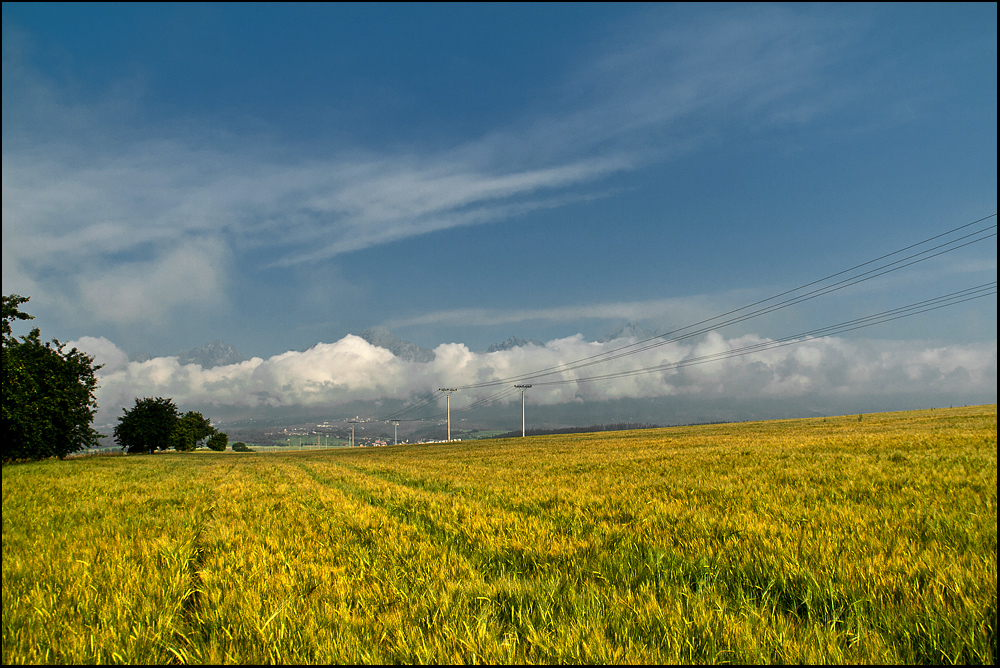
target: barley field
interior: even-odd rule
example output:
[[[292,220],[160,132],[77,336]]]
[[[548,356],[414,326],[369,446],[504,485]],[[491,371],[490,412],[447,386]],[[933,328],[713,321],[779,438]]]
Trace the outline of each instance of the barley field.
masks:
[[[247,454],[199,452],[28,463],[3,467],[3,663],[809,663],[994,663],[996,659],[997,449],[996,405],[914,412],[381,448]]]

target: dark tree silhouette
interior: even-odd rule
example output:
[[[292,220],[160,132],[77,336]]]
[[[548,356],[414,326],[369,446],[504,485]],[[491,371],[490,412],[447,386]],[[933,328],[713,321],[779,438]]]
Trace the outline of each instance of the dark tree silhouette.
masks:
[[[152,455],[157,450],[167,449],[175,443],[175,433],[179,420],[176,406],[170,398],[155,398],[135,399],[135,405],[131,410],[123,408],[123,413],[114,429],[114,441],[127,453],[137,453],[148,452]]]
[[[22,459],[39,459],[52,456],[63,458],[69,454],[98,444],[99,434],[91,427],[97,404],[94,395],[97,385],[95,374],[100,365],[93,365],[93,358],[74,348],[68,351],[60,341],[42,342],[37,327],[26,336],[14,337],[11,325],[14,320],[27,320],[33,317],[20,311],[19,306],[30,299],[17,294],[2,297],[2,405],[3,439],[1,444],[3,461]]]

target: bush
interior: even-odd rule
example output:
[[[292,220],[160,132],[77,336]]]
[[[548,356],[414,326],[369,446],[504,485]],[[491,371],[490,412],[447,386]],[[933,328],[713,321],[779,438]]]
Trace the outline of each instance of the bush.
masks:
[[[244,442],[239,441],[232,444],[232,450],[236,452],[253,452],[252,448],[251,450]]]
[[[228,435],[222,432],[215,432],[208,438],[207,447],[214,451],[218,451],[220,452],[225,450],[228,444]]]

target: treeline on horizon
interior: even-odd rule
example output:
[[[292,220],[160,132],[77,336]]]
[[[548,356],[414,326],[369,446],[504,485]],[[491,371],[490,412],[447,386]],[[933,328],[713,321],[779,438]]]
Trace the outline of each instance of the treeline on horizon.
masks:
[[[2,372],[2,426],[3,438],[0,442],[0,459],[4,463],[57,457],[61,460],[73,453],[100,447],[103,436],[92,427],[97,407],[95,392],[98,385],[95,373],[102,367],[92,357],[55,339],[44,343],[38,328],[33,328],[27,336],[14,336],[12,327],[15,321],[33,320],[33,316],[19,309],[31,298],[14,294],[2,296],[2,350],[0,356]],[[136,398],[135,408],[125,410],[114,429],[114,442],[128,453],[154,452],[172,447],[179,451],[189,451],[205,445],[211,450],[224,451],[228,444],[228,436],[211,425],[210,420],[194,410],[181,414],[170,398]]]
[[[621,431],[662,428],[662,425],[647,423],[638,423],[623,422],[616,423],[593,425],[582,427],[570,427],[551,429],[532,428],[525,430],[524,435],[529,436],[570,434],[613,431]],[[490,438],[509,438],[520,437],[522,434],[521,430],[515,430],[496,435]]]

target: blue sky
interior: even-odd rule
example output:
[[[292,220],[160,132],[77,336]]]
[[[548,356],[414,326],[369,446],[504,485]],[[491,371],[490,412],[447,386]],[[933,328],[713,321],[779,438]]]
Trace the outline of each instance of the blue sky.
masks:
[[[680,327],[863,262],[996,212],[996,5],[564,5],[97,5],[3,4],[3,292],[26,295],[44,335],[85,342],[106,362],[105,402],[167,389],[208,404],[229,402],[176,380],[179,369],[126,368],[125,355],[143,352],[162,359],[218,338],[265,362],[316,345],[362,346],[352,337],[377,324],[428,349],[454,343],[474,356],[511,336],[554,342],[578,338],[579,352],[630,320],[654,332]],[[777,338],[996,280],[996,237],[855,288],[718,332],[724,343],[746,336]],[[863,346],[843,355],[874,360],[887,351],[938,351],[964,361],[986,401],[996,396],[996,304],[990,297],[852,334],[829,344]],[[337,377],[392,376],[373,350],[360,350],[324,383],[358,389]],[[431,385],[447,381],[436,372],[398,370]],[[962,364],[953,361],[921,376],[942,379]],[[391,391],[374,380],[357,380],[376,398]],[[927,397],[945,398],[950,390],[927,380]],[[634,389],[620,396],[646,398],[667,391]],[[332,406],[342,399],[320,393],[314,401]],[[551,403],[596,397],[559,395]]]

